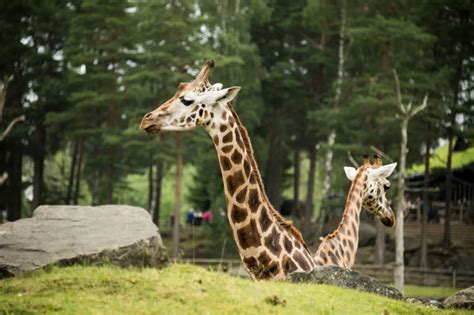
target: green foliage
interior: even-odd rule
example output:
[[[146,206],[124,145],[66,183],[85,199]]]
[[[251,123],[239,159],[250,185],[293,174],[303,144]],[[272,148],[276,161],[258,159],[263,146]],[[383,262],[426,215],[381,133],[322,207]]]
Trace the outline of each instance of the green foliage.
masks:
[[[191,265],[173,264],[161,270],[151,269],[120,269],[116,267],[83,267],[79,266],[36,272],[32,275],[0,281],[0,311],[6,313],[27,313],[32,312],[66,314],[112,313],[117,314],[240,314],[270,313],[287,314],[347,314],[349,307],[351,314],[468,314],[468,311],[448,309],[437,310],[421,305],[390,299],[373,294],[324,285],[298,284],[267,281],[254,281],[230,276]],[[281,304],[270,303],[269,300],[280,300]]]

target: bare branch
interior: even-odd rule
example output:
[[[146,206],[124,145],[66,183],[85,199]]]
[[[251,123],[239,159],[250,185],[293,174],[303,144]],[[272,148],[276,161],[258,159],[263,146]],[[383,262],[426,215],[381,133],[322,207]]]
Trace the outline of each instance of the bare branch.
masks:
[[[394,69],[391,70],[393,71],[396,84],[397,101],[398,101],[400,108],[401,110],[402,108],[402,102],[400,86],[398,75],[396,70]]]
[[[3,141],[6,137],[11,131],[15,124],[25,121],[25,116],[23,115],[21,115],[12,120],[9,124],[5,130],[0,136],[0,141]]]
[[[3,80],[1,81],[0,82],[0,122],[2,121],[3,111],[4,106],[6,99],[7,90],[9,83],[13,80],[14,76],[12,75],[8,76],[5,76]]]
[[[371,150],[372,150],[381,156],[385,159],[392,163],[395,161],[392,159],[386,154],[382,151],[376,147],[372,145],[370,146]]]
[[[8,174],[9,173],[5,172],[0,176],[0,186],[1,186],[5,183],[8,178]]]
[[[412,102],[411,101],[407,104],[406,108],[406,112],[410,113],[411,111],[412,106]]]
[[[351,153],[351,151],[347,151],[347,155],[349,160],[356,169],[359,168],[359,165],[353,157]]]
[[[415,108],[410,112],[411,117],[415,116],[415,115],[427,107],[428,94],[426,94],[423,100],[422,104]]]

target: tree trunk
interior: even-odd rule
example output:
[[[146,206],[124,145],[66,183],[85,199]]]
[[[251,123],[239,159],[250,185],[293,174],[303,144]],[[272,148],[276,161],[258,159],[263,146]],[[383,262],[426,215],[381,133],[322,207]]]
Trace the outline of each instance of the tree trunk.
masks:
[[[158,228],[160,224],[160,218],[161,192],[162,188],[163,170],[163,164],[160,160],[157,164],[156,168],[155,183],[154,203],[153,214],[153,221]]]
[[[310,228],[311,230],[311,222],[313,213],[314,205],[314,191],[316,160],[316,155],[317,151],[315,145],[311,145],[309,149],[310,168],[309,170],[307,187],[307,191],[305,207],[305,214],[303,226],[303,233],[306,238],[311,233]]]
[[[424,268],[428,268],[427,259],[427,227],[428,215],[430,207],[429,193],[428,191],[429,187],[430,167],[430,159],[431,137],[431,126],[428,126],[428,133],[425,144],[426,145],[425,160],[424,180],[423,189],[423,206],[422,210],[421,231],[421,244],[420,263],[420,267]]]
[[[451,210],[452,188],[452,157],[453,153],[454,137],[451,131],[450,132],[448,144],[448,151],[446,171],[446,178],[445,187],[446,191],[445,212],[445,222],[444,227],[443,246],[445,249],[449,249],[451,245]]]
[[[404,285],[404,216],[405,204],[404,200],[405,188],[405,183],[404,179],[406,163],[407,145],[407,132],[409,117],[404,117],[401,123],[401,133],[400,156],[399,171],[397,183],[396,217],[396,229],[395,233],[396,247],[394,273],[394,283],[396,288],[403,293]]]
[[[282,174],[283,173],[282,166],[282,158],[283,152],[281,137],[281,131],[279,127],[279,123],[280,115],[277,111],[273,111],[273,121],[274,123],[271,127],[269,137],[269,150],[268,157],[265,169],[265,176],[266,192],[269,199],[273,206],[278,210],[281,205],[281,196]]]
[[[345,5],[345,1],[342,1],[341,12],[341,17],[339,33],[339,37],[338,60],[339,58],[338,66],[335,95],[334,106],[337,109],[340,105],[340,101],[343,81],[344,79],[344,64],[345,60],[344,55],[345,27],[346,20]],[[333,152],[332,148],[335,142],[336,138],[336,132],[335,128],[332,128],[329,134],[327,143],[328,147],[325,159],[325,171],[323,183],[323,191],[322,193],[323,197],[327,197],[329,195],[331,187],[332,162],[333,156]]]
[[[7,220],[12,222],[21,218],[22,182],[22,144],[18,141],[14,140],[10,142],[9,148],[8,169],[7,167],[8,175],[8,197]]]
[[[301,153],[301,149],[297,145],[294,152],[294,167],[293,188],[293,215],[294,215],[299,218],[302,218],[299,207],[300,184],[300,173],[301,161],[300,157]]]
[[[181,201],[181,188],[182,166],[181,143],[181,136],[178,132],[175,137],[176,145],[176,171],[175,194],[175,206],[173,228],[173,259],[177,260],[179,253],[179,242],[180,234],[179,230]]]
[[[154,200],[153,193],[154,195],[153,174],[153,163],[151,157],[150,157],[148,173],[148,206],[147,208],[149,209],[150,213],[152,213],[154,204],[153,203],[153,198]]]
[[[33,186],[33,192],[32,209],[36,209],[42,202],[43,180],[44,169],[45,147],[45,140],[46,134],[45,129],[41,121],[36,125],[35,136],[34,134],[35,142],[34,163]]]
[[[113,153],[109,153],[111,154],[106,170],[106,172],[107,180],[106,178],[107,183],[106,190],[106,200],[107,204],[112,204],[113,202],[114,179],[114,162]]]
[[[99,182],[102,175],[102,172],[98,169],[95,170],[95,175],[92,181],[91,197],[92,201],[92,205],[94,206],[99,204],[98,200],[98,196]]]
[[[375,264],[379,266],[383,266],[385,262],[384,260],[385,254],[385,243],[386,239],[385,228],[380,222],[377,217],[374,218],[376,229],[376,239],[375,250],[376,248],[375,257]]]
[[[75,187],[73,197],[73,204],[77,205],[78,204],[78,200],[80,193],[81,174],[82,168],[83,154],[84,148],[83,150],[84,140],[80,139],[82,140],[79,140],[78,155],[77,164],[76,162]]]
[[[65,204],[71,204],[73,187],[74,185],[74,181],[76,165],[78,152],[79,142],[78,140],[77,140],[73,142],[73,146],[72,159],[70,170],[68,183],[66,196],[65,200]]]

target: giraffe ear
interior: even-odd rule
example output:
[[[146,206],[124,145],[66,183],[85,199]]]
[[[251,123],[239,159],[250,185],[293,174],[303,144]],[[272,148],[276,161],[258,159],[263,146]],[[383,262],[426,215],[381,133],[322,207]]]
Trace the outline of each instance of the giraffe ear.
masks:
[[[234,86],[221,90],[221,92],[223,92],[217,101],[219,102],[223,102],[226,104],[233,100],[237,95],[241,89],[241,87],[239,86]]]
[[[384,165],[378,168],[374,169],[373,174],[374,177],[381,177],[386,178],[390,176],[394,170],[397,164],[398,163],[393,163],[385,165]]]
[[[347,177],[350,181],[353,181],[356,176],[357,172],[357,170],[353,167],[344,167],[344,170]]]

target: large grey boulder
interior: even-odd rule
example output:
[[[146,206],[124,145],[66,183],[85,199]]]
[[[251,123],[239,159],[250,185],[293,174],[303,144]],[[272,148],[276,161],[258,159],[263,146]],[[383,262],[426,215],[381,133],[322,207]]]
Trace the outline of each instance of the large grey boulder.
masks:
[[[398,290],[392,287],[379,283],[375,279],[351,270],[335,266],[326,266],[324,267],[317,267],[312,271],[308,273],[295,273],[291,275],[291,280],[295,282],[304,282],[320,284],[325,284],[354,289],[361,291],[373,293],[395,299],[401,299],[403,296]]]
[[[64,265],[79,263],[101,264],[105,262],[120,266],[157,267],[164,265],[169,261],[157,227],[153,223],[149,214],[143,208],[119,205],[108,205],[95,207],[81,206],[40,206],[34,212],[32,218],[24,219],[0,225],[0,278],[16,275],[53,264]]]
[[[472,286],[457,292],[445,299],[443,303],[447,307],[463,308],[474,309],[474,286]]]

